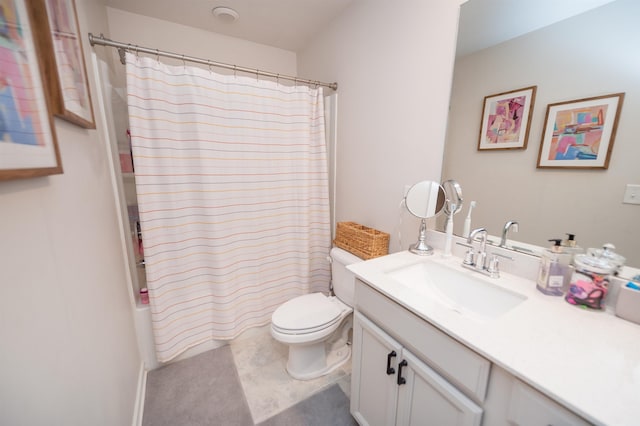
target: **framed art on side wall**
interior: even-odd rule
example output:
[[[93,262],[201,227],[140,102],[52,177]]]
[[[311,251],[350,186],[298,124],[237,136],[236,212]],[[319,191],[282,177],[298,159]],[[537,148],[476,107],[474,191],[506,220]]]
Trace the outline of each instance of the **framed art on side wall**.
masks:
[[[53,106],[55,115],[84,128],[95,129],[95,124],[91,99],[74,0],[32,0],[40,5],[35,13],[38,25],[37,39],[44,50],[53,52],[53,58],[47,58],[48,85],[54,102]]]
[[[478,144],[478,150],[526,149],[528,140],[532,112],[534,107],[537,85],[516,90],[488,96],[484,98],[481,126]]]
[[[35,8],[30,0],[0,0],[3,14],[3,33],[0,41],[0,180],[23,178],[63,173],[53,121],[50,110],[51,100],[42,77],[45,70],[39,58],[46,52],[39,51],[34,36],[31,13]]]
[[[578,168],[607,169],[614,143],[619,118],[624,98],[624,93],[617,93],[608,95],[556,103],[548,105],[538,159],[537,168]]]

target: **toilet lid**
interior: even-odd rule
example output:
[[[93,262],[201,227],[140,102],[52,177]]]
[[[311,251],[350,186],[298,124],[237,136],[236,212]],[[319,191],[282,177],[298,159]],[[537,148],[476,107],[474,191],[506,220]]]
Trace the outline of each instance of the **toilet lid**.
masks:
[[[280,330],[287,330],[300,332],[304,330],[321,329],[329,326],[339,319],[342,312],[338,305],[330,301],[326,296],[321,293],[312,293],[291,299],[276,309],[272,317],[272,324]]]

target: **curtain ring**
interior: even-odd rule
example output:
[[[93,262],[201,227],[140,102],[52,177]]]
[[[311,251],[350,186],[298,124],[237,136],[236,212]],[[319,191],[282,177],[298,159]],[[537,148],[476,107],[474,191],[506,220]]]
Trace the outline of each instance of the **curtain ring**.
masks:
[[[234,74],[234,78],[238,77],[237,76],[237,66],[235,65],[233,66]]]
[[[255,69],[256,75],[256,81],[258,84],[259,80],[259,71],[260,73],[259,69]]]
[[[139,46],[137,45],[135,45],[135,52],[136,58],[139,58],[139,54],[138,52]]]
[[[277,74],[276,77],[276,83],[279,84],[279,74]]]
[[[156,59],[159,64],[159,49],[156,49]]]
[[[208,68],[210,73],[212,73],[212,67],[211,60],[208,60]]]
[[[183,68],[187,69],[186,68],[185,56],[183,53],[182,58],[183,64]]]

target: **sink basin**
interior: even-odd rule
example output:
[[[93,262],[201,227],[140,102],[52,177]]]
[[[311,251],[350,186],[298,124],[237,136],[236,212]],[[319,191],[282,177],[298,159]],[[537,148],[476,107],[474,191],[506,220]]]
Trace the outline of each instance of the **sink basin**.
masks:
[[[484,320],[497,318],[515,307],[527,299],[526,296],[508,290],[483,280],[472,271],[466,272],[459,271],[437,263],[427,261],[400,268],[387,272],[387,275],[402,285],[436,301],[450,309],[472,318]]]

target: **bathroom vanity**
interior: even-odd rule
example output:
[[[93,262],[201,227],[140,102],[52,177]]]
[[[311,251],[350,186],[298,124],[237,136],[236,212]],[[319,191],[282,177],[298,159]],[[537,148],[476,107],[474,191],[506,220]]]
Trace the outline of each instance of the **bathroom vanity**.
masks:
[[[405,251],[348,267],[357,275],[355,299],[351,412],[361,425],[586,425],[590,424],[637,425],[640,421],[640,326],[620,319],[609,313],[589,311],[571,306],[560,297],[546,296],[536,290],[532,280],[503,272],[500,278],[493,279],[460,267],[460,257],[443,258],[437,249],[434,255],[423,257]]]

